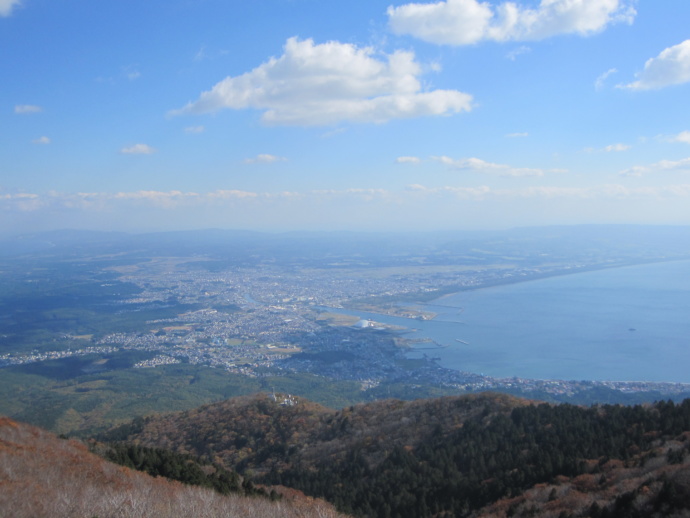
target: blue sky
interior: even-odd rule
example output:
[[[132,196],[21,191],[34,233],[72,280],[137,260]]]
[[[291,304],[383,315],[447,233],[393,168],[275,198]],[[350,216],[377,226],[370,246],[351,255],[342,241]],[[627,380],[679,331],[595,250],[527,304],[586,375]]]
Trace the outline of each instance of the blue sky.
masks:
[[[686,0],[527,0],[505,1],[447,0],[438,2],[302,0],[168,0],[162,1],[0,0],[0,233],[13,233],[63,228],[139,231],[205,228],[235,228],[265,230],[430,230],[504,228],[529,225],[596,223],[690,224],[690,3]]]

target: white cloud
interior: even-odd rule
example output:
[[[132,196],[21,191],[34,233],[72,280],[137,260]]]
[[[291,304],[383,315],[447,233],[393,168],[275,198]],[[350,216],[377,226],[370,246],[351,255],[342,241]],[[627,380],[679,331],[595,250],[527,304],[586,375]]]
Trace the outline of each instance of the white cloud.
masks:
[[[155,153],[156,150],[150,146],[145,144],[136,144],[129,147],[122,148],[119,153],[126,154],[150,154]]]
[[[673,142],[681,142],[690,144],[690,131],[684,131],[671,138],[672,143]]]
[[[521,138],[528,137],[529,134],[526,132],[515,132],[517,133],[512,133],[505,135],[508,138]]]
[[[27,114],[38,113],[42,112],[42,107],[35,105],[16,105],[14,109],[14,113],[19,114]]]
[[[523,45],[509,52],[506,56],[509,60],[514,61],[516,60],[518,56],[531,52],[531,48]]]
[[[254,192],[237,190],[218,190],[207,194],[210,199],[252,199],[256,198],[260,195]]]
[[[629,145],[624,144],[620,143],[616,143],[616,144],[609,145],[603,148],[603,151],[608,152],[620,152],[625,151],[631,149],[631,146]]]
[[[502,176],[511,176],[515,177],[528,176],[543,176],[546,171],[541,169],[529,168],[517,168],[507,165],[488,162],[478,158],[471,158],[455,159],[445,156],[436,156],[431,158],[455,169],[468,170],[484,173]],[[548,172],[557,172],[555,169]]]
[[[353,195],[376,196],[387,196],[391,192],[385,189],[371,188],[348,188],[339,190],[335,189],[323,190],[316,190],[310,191],[311,194],[320,195]]]
[[[49,144],[51,143],[51,139],[49,137],[43,136],[39,138],[32,141],[33,143],[38,144]]]
[[[205,127],[200,125],[196,126],[185,127],[185,133],[196,134],[201,133],[205,131]]]
[[[141,75],[141,74],[138,70],[126,69],[125,72],[126,77],[131,81],[135,80],[142,76]]]
[[[408,191],[424,195],[452,195],[462,199],[483,199],[488,195],[494,194],[489,186],[470,187],[460,187],[448,186],[429,188],[419,184],[412,184],[407,186]]]
[[[450,114],[472,110],[472,99],[470,95],[454,90],[423,91],[418,77],[422,68],[416,63],[412,52],[397,51],[381,60],[374,57],[374,50],[334,41],[315,45],[312,39],[302,40],[293,37],[287,40],[282,57],[270,59],[258,67],[240,76],[226,78],[201,95],[198,100],[171,114],[197,114],[217,112],[222,109],[257,109],[263,111],[262,121],[268,124],[285,125],[329,125],[344,121],[367,123],[381,123],[393,119]]]
[[[11,15],[11,13],[14,7],[20,5],[21,0],[0,0],[0,16],[6,17]]]
[[[252,158],[245,159],[244,162],[249,164],[256,163],[270,163],[282,161],[287,161],[287,158],[273,155],[269,154],[258,154],[256,157]]]
[[[652,187],[629,187],[619,184],[607,184],[584,187],[535,186],[518,189],[494,189],[488,186],[470,187],[457,187],[453,186],[429,187],[417,184],[407,186],[407,191],[421,195],[444,196],[450,195],[465,199],[483,200],[494,199],[543,199],[547,200],[558,199],[585,200],[604,199],[660,199],[681,197],[685,198],[690,197],[690,184],[683,184]]]
[[[523,7],[514,2],[505,2],[496,6],[475,0],[446,0],[433,3],[411,3],[397,7],[390,6],[387,11],[391,30],[397,34],[407,34],[431,43],[453,45],[467,45],[486,40],[499,41],[535,41],[562,34],[574,34],[587,35],[601,31],[609,24],[620,22],[631,23],[636,13],[629,0],[542,0],[537,8]]]
[[[339,127],[341,128],[336,128],[332,130],[326,132],[321,135],[321,138],[331,138],[343,133],[347,131],[346,128]]]
[[[613,68],[611,68],[602,74],[598,77],[597,78],[595,82],[595,88],[596,90],[600,90],[603,88],[608,77],[616,73],[617,73],[617,69]]]
[[[42,199],[40,195],[32,193],[18,193],[14,194],[0,194],[0,207],[12,208],[20,212],[32,212],[41,209],[45,204],[44,200]]]
[[[410,156],[403,156],[396,158],[395,162],[400,164],[405,163],[417,164],[421,162],[421,161],[418,157]]]
[[[645,64],[643,71],[637,75],[638,80],[625,85],[618,85],[622,88],[627,88],[635,90],[645,90],[658,89],[673,85],[690,82],[690,38],[677,45],[664,49],[657,57],[649,59]]]
[[[623,176],[639,177],[644,175],[668,171],[675,171],[690,172],[690,158],[686,158],[677,161],[663,160],[653,164],[645,166],[637,166],[621,171],[619,174]]]

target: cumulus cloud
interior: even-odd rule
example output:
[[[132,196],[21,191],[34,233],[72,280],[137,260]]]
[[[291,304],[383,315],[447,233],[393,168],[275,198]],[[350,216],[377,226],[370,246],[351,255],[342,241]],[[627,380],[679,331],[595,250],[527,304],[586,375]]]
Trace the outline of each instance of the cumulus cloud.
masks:
[[[455,169],[465,170],[469,170],[482,173],[493,174],[501,176],[511,176],[515,177],[528,176],[543,176],[547,171],[541,169],[531,168],[517,168],[507,165],[488,162],[478,158],[469,158],[455,159],[445,156],[437,156],[432,158]],[[561,172],[563,171],[550,170],[547,172]]]
[[[402,164],[404,163],[417,164],[421,162],[421,161],[418,157],[410,156],[402,156],[395,159],[396,163]]]
[[[150,146],[145,144],[135,144],[131,146],[120,149],[120,153],[125,154],[150,154],[155,153],[156,150]]]
[[[631,83],[623,85],[619,85],[619,87],[635,90],[648,90],[664,88],[665,87],[690,82],[690,38],[677,45],[665,49],[656,57],[650,59],[645,63],[643,71],[637,75],[638,79]]]
[[[39,113],[43,110],[40,106],[34,105],[16,105],[14,109],[14,114],[28,114]]]
[[[638,177],[649,174],[661,172],[672,171],[690,172],[690,158],[686,158],[677,161],[663,160],[653,164],[644,166],[637,166],[621,171],[619,174],[623,176]]]
[[[255,157],[245,159],[244,162],[249,164],[258,163],[272,163],[282,161],[287,161],[287,158],[273,155],[269,154],[259,154]]]
[[[674,142],[681,142],[690,144],[690,131],[684,131],[670,139]]]
[[[629,0],[541,0],[537,8],[521,6],[514,2],[505,2],[496,6],[476,0],[446,0],[433,3],[411,3],[396,7],[390,6],[387,11],[391,30],[397,34],[406,34],[431,43],[450,45],[467,45],[487,40],[496,41],[535,41],[562,34],[572,34],[587,35],[601,31],[611,24],[621,22],[631,23],[636,13]]]
[[[36,139],[32,141],[33,143],[38,144],[42,144],[44,145],[49,144],[51,143],[51,139],[49,137],[43,136],[41,137]]]
[[[19,6],[22,0],[0,0],[0,16],[5,17],[10,16],[14,7]]]
[[[472,99],[470,95],[454,90],[423,91],[419,78],[423,68],[415,61],[413,52],[397,51],[378,60],[372,48],[364,48],[333,41],[317,45],[311,39],[301,40],[293,37],[287,40],[282,57],[274,58],[240,76],[228,77],[200,95],[199,99],[178,110],[172,111],[172,115],[213,113],[223,109],[255,109],[263,111],[262,121],[267,124],[312,126],[333,124],[343,121],[366,123],[381,123],[394,119],[451,114],[472,110]]]

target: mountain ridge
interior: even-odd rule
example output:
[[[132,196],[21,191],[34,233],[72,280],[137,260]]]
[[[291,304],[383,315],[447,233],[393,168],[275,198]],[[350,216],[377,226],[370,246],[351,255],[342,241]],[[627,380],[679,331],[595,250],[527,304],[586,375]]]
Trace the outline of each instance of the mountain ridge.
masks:
[[[141,420],[138,430],[119,429],[120,437],[144,446],[160,445],[182,452],[196,454],[256,476],[259,482],[293,487],[311,495],[325,498],[343,512],[365,517],[534,516],[554,517],[615,516],[681,516],[690,509],[690,500],[679,499],[678,495],[690,495],[690,399],[678,405],[668,401],[642,406],[601,405],[585,407],[539,403],[502,394],[485,393],[414,401],[383,400],[333,411],[299,398],[283,399],[264,394],[216,403],[191,411]]]

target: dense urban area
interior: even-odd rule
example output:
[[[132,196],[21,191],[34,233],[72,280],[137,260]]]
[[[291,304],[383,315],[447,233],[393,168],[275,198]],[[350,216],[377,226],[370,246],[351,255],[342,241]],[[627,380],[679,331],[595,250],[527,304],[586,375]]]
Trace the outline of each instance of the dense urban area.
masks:
[[[568,395],[591,386],[602,386],[626,392],[653,391],[669,394],[686,392],[690,387],[683,384],[511,379],[501,379],[443,368],[431,358],[408,360],[405,352],[416,344],[405,335],[406,329],[358,318],[357,311],[405,317],[411,330],[419,319],[431,319],[435,316],[404,301],[430,300],[447,292],[618,265],[622,259],[603,257],[522,265],[504,261],[480,265],[410,264],[383,266],[335,262],[318,267],[261,261],[251,266],[219,266],[205,257],[172,257],[166,256],[106,268],[113,280],[101,286],[116,290],[119,285],[135,286],[112,303],[112,310],[125,316],[149,309],[183,308],[172,317],[146,320],[139,330],[125,332],[84,334],[62,333],[58,340],[70,346],[52,350],[11,351],[0,355],[0,365],[7,366],[126,350],[146,351],[150,355],[133,366],[141,369],[182,362],[213,367],[255,378],[283,372],[306,372],[332,379],[357,381],[365,391],[386,382],[436,386],[462,391],[497,389]]]

